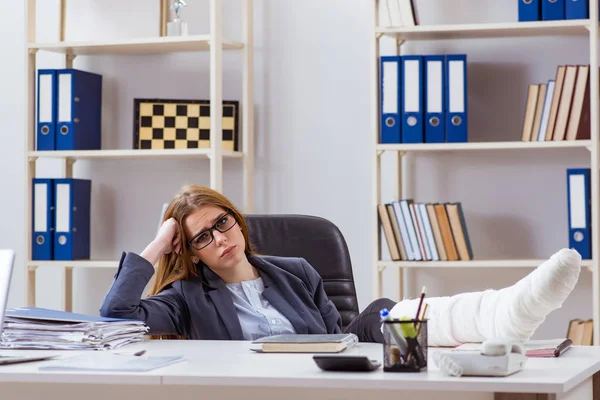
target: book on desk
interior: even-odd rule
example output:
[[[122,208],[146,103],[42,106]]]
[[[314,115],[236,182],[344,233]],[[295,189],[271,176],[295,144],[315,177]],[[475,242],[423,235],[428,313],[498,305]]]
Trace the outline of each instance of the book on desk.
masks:
[[[258,346],[250,349],[254,351],[268,353],[278,352],[287,353],[338,353],[343,351],[347,348],[354,346],[358,341],[358,337],[354,334],[349,333],[347,334],[287,334],[267,336],[256,340],[251,343]]]

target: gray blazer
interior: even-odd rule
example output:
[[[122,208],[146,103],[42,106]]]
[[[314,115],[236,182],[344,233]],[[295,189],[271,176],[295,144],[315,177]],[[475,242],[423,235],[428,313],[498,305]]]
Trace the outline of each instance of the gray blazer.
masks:
[[[145,259],[134,253],[123,253],[115,278],[101,306],[100,316],[141,320],[149,326],[149,334],[167,334],[184,336],[189,339],[220,340],[244,340],[242,331],[230,293],[221,279],[208,268],[202,265],[198,266],[198,276],[185,280],[175,282],[158,294],[141,299],[145,287],[154,273],[154,267]],[[258,269],[265,287],[263,294],[265,298],[289,320],[298,334],[317,333],[341,333],[341,316],[324,291],[322,279],[314,268],[304,258],[292,258],[272,256],[249,256],[250,263]]]

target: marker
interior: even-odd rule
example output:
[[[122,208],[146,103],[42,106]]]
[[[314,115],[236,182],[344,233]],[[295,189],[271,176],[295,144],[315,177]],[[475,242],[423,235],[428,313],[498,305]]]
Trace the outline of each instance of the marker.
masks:
[[[408,344],[405,338],[396,328],[393,324],[388,324],[384,323],[384,328],[388,325],[388,330],[399,348],[403,356],[406,356],[408,351]],[[380,317],[382,321],[391,321],[391,317],[388,309],[384,308],[380,310]]]

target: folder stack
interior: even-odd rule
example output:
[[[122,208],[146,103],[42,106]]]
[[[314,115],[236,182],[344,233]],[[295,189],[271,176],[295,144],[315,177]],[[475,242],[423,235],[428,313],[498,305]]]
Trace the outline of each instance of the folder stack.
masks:
[[[468,142],[467,115],[467,59],[465,54],[452,54],[450,55],[425,55],[381,56],[380,61],[380,142],[385,144],[396,143],[429,143]]]
[[[589,0],[518,0],[518,18],[519,22],[543,21],[552,20],[564,20],[589,19]]]
[[[533,83],[528,86],[526,105],[523,121],[522,136],[522,141],[556,141],[590,139],[590,65],[559,65],[555,77],[544,83]]]
[[[410,199],[405,199],[385,204],[378,204],[378,210],[379,220],[393,261],[464,261],[473,259],[473,254],[470,242],[463,210],[460,202],[452,203],[416,203]]]
[[[90,258],[90,229],[91,207],[91,180],[70,178],[54,179],[32,178],[32,260],[74,260]]]
[[[48,309],[32,307],[7,309],[0,344],[0,348],[11,349],[73,350],[106,350],[113,349],[144,340],[144,335],[148,332],[148,328],[142,321],[97,317]]]

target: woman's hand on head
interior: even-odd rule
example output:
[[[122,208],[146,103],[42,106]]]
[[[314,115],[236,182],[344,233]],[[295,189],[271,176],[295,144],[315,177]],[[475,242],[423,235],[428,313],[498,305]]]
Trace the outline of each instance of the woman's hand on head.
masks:
[[[164,221],[156,236],[155,241],[161,245],[163,253],[168,254],[174,251],[175,253],[180,254],[182,253],[181,235],[178,223],[174,218],[171,218],[165,221]]]

